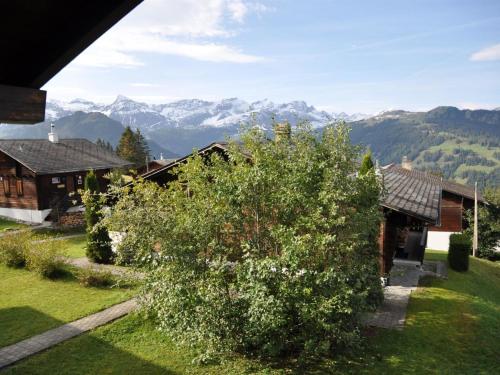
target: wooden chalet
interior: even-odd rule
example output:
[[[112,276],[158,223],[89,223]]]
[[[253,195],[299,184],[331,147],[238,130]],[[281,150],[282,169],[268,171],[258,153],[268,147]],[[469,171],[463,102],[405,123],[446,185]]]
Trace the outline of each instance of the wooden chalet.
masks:
[[[381,253],[381,268],[384,272],[389,270],[394,259],[400,258],[409,261],[422,262],[424,255],[425,247],[437,250],[448,250],[450,234],[461,232],[467,227],[464,218],[465,210],[474,209],[474,188],[443,179],[437,176],[424,172],[412,169],[411,164],[404,160],[401,166],[393,164],[381,168],[386,194],[382,203],[385,219],[381,229],[380,243]],[[484,199],[478,193],[478,201],[484,204]]]
[[[2,2],[1,10],[2,18],[0,25],[0,50],[2,54],[0,61],[0,123],[9,123],[32,124],[45,121],[46,91],[39,89],[44,85],[77,56],[91,44],[139,4],[143,0],[52,0],[48,1],[16,0]]]
[[[145,165],[140,167],[137,171],[139,175],[145,174],[154,171],[172,163],[176,161],[178,159],[167,159],[161,158],[159,159],[154,159],[150,161]]]
[[[185,156],[178,159],[173,159],[168,163],[155,169],[145,173],[140,176],[144,179],[155,182],[162,186],[166,185],[170,182],[176,179],[176,175],[172,174],[172,170],[179,165],[183,163],[194,154],[189,154]],[[201,156],[208,157],[214,152],[224,155],[226,154],[228,147],[228,142],[213,142],[207,146],[200,149],[196,152]]]
[[[121,159],[112,152],[85,139],[57,139],[57,135],[53,131],[48,139],[22,139],[0,140],[0,216],[33,223],[42,223],[55,207],[61,208],[68,208],[71,201],[78,198],[78,190],[83,188],[84,179],[89,170],[94,170],[97,176],[101,191],[106,191],[109,181],[103,176],[114,168],[124,168],[130,166],[129,162]]]

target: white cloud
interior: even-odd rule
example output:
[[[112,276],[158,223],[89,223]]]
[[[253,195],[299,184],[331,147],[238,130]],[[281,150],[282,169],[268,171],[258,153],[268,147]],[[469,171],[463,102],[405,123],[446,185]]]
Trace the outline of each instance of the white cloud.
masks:
[[[177,0],[173,1],[153,0],[147,0],[116,26],[98,40],[75,60],[76,65],[91,67],[122,67],[127,68],[140,66],[145,64],[135,55],[139,53],[150,53],[182,56],[202,61],[240,63],[254,63],[264,61],[263,57],[245,53],[237,48],[224,43],[213,41],[213,38],[229,38],[235,34],[229,27],[232,21],[242,25],[249,12],[260,13],[270,10],[264,5],[257,2],[246,2],[242,0]]]
[[[131,29],[122,29],[118,32],[106,34],[92,46],[75,60],[75,64],[87,66],[100,67],[116,67],[118,66],[127,68],[136,66],[145,65],[135,57],[133,53],[150,53],[182,56],[202,61],[215,62],[248,63],[254,63],[264,61],[263,57],[247,54],[233,47],[223,44],[208,42],[182,42],[173,40],[135,28]]]
[[[133,56],[114,49],[94,47],[91,48],[78,56],[73,62],[77,65],[91,67],[105,68],[107,67],[118,66],[127,68],[145,65]]]
[[[470,60],[475,61],[483,61],[500,60],[500,44],[496,44],[478,51],[474,53],[470,56]]]
[[[160,87],[160,85],[159,84],[149,83],[144,83],[138,82],[136,83],[131,83],[130,86],[134,87],[143,88],[147,88]]]

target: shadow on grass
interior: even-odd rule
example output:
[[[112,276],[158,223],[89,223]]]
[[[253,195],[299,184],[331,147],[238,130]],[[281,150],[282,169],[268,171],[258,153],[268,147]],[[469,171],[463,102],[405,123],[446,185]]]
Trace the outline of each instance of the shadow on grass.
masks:
[[[158,366],[100,339],[87,334],[80,336],[28,357],[0,370],[4,374],[104,374],[161,374],[172,375],[177,373]],[[47,330],[58,327],[65,323],[29,307],[16,307],[0,310],[0,336],[2,340],[0,347],[11,345],[35,335],[27,332],[22,332],[25,320],[49,327]],[[76,348],[67,350],[65,344],[79,342]]]

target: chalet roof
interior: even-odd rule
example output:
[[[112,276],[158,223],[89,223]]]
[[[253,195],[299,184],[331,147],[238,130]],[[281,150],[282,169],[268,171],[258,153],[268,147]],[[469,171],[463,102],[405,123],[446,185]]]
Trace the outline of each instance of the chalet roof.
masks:
[[[428,222],[434,224],[439,221],[441,194],[441,187],[435,180],[429,179],[421,178],[421,172],[413,170],[408,170],[394,165],[390,165],[381,169],[386,193],[381,205],[393,210],[404,213]]]
[[[474,200],[475,191],[474,187],[454,182],[432,174],[423,171],[415,170],[411,170],[411,174],[413,177],[421,180],[439,185],[443,191],[449,192],[470,199]],[[391,164],[384,168],[400,169],[404,169],[396,164]],[[478,200],[484,203],[484,199],[480,192],[478,192]]]
[[[192,153],[178,159],[174,159],[167,163],[163,166],[146,173],[142,174],[141,177],[145,179],[150,179],[150,178],[159,174],[164,173],[180,163],[184,162],[194,154]],[[216,149],[223,150],[227,150],[228,146],[228,142],[213,142],[207,146],[202,148],[197,151],[197,154],[203,154],[209,151]],[[157,162],[159,160],[154,160]],[[169,160],[171,159],[166,159]]]
[[[130,166],[131,163],[120,158],[110,151],[91,142],[85,139],[60,139],[58,143],[53,143],[47,140],[39,139],[15,139],[11,140],[0,140],[0,150],[37,174],[41,175],[48,174],[84,171],[92,169],[96,170],[112,168],[119,168]]]

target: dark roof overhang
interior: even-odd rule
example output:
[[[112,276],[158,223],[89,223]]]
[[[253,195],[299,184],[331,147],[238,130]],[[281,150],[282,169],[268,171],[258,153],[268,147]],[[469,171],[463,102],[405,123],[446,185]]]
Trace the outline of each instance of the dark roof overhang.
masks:
[[[46,91],[38,90],[77,56],[128,13],[143,1],[141,0],[43,0],[37,1],[29,0],[3,1],[1,11],[3,16],[0,25],[0,49],[4,58],[0,59],[0,122],[19,123],[36,123],[44,120]]]

